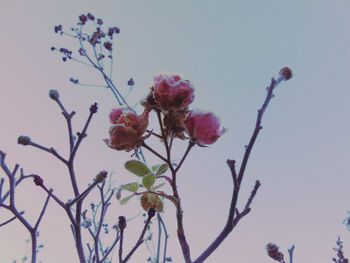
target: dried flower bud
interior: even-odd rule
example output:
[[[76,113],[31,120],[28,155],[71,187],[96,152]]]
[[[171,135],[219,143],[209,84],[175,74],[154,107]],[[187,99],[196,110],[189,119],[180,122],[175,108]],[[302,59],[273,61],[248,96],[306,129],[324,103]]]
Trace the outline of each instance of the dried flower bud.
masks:
[[[112,43],[109,41],[105,42],[104,41],[104,46],[108,51],[112,51],[113,47],[112,48]]]
[[[87,16],[83,14],[79,16],[79,20],[83,26],[85,24],[87,20]]]
[[[49,91],[49,97],[53,100],[58,100],[59,98],[59,94],[57,90],[53,90],[53,89]]]
[[[112,27],[108,29],[108,36],[112,39],[113,39],[113,35],[115,34],[119,34],[120,33],[120,29],[117,27]]]
[[[108,172],[104,170],[100,171],[96,176],[95,179],[97,183],[102,183],[105,179],[107,176]]]
[[[90,13],[87,14],[88,19],[92,20],[92,21],[96,18]]]
[[[267,254],[273,259],[276,261],[280,262],[284,262],[284,257],[283,253],[280,252],[278,246],[276,244],[270,243],[266,245]]]
[[[112,110],[109,117],[112,125],[109,132],[110,138],[104,140],[110,148],[117,150],[124,150],[129,151],[133,149],[139,145],[146,137],[143,137],[143,133],[144,134],[148,125],[149,111],[146,110],[139,116],[132,112],[128,110],[122,109],[116,109]]]
[[[157,211],[153,208],[150,208],[148,211],[148,215],[150,218],[154,217],[154,216],[156,212]]]
[[[90,112],[93,113],[97,113],[98,109],[98,105],[99,104],[95,103],[91,105],[90,108]]]
[[[31,142],[31,138],[28,136],[19,136],[17,141],[18,143],[19,144],[20,144],[25,146],[30,144]]]
[[[155,211],[159,212],[163,211],[163,203],[161,199],[160,199],[158,195],[151,193],[144,193],[141,197],[141,204],[142,208],[146,211],[148,211],[151,209],[155,209]]]
[[[35,185],[39,186],[43,186],[43,180],[40,176],[36,175],[34,175],[34,180],[33,181]]]
[[[125,229],[127,225],[126,224],[126,218],[123,216],[119,216],[118,219],[118,226],[120,230],[124,230]]]
[[[289,67],[285,67],[281,69],[279,73],[280,77],[281,75],[285,81],[286,81],[292,78],[293,74],[292,76],[292,72],[290,68]]]
[[[54,27],[55,34],[56,33],[61,33],[62,35],[62,25],[58,25]]]
[[[135,82],[134,82],[133,78],[130,78],[127,83],[128,86],[134,86]]]

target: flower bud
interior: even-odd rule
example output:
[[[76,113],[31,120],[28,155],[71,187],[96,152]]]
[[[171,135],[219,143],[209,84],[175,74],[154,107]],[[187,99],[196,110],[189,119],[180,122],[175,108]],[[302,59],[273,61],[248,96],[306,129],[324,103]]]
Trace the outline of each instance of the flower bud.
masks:
[[[290,68],[288,67],[284,67],[280,70],[279,75],[284,78],[282,79],[286,81],[290,79],[291,79],[293,75],[292,76],[292,72]]]
[[[107,176],[108,172],[104,170],[102,171],[101,171],[96,175],[95,179],[97,183],[102,183],[105,179]]]
[[[39,186],[43,186],[43,179],[38,175],[34,175],[34,180],[33,181],[35,185]]]
[[[125,229],[127,225],[126,222],[126,218],[123,216],[119,216],[118,219],[118,226],[120,230],[124,230]]]
[[[57,90],[53,90],[53,89],[49,91],[49,97],[53,100],[58,100],[59,98],[59,94]]]
[[[154,217],[154,216],[156,212],[157,211],[153,208],[150,208],[148,211],[148,215],[150,218]]]
[[[95,103],[91,105],[90,108],[90,112],[94,114],[95,113],[97,113],[98,109],[98,105],[99,104]]]
[[[270,243],[266,245],[267,254],[273,259],[276,261],[280,262],[284,262],[284,257],[283,253],[280,252],[278,246],[276,244]]]
[[[28,136],[19,136],[17,141],[18,143],[19,144],[20,144],[25,146],[30,144],[31,142],[31,138]]]

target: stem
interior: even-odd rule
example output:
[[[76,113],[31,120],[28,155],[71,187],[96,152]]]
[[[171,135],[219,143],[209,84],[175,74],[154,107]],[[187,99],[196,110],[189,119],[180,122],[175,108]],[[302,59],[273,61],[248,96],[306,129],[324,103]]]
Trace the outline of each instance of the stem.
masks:
[[[139,238],[134,246],[128,254],[124,259],[125,260],[119,261],[122,263],[126,263],[130,259],[133,254],[137,249],[144,241],[143,239],[146,232],[147,228],[149,225],[151,220],[154,216],[155,214],[155,210],[151,208],[148,212],[148,217],[144,225],[143,229]],[[121,250],[120,248],[120,253],[119,258],[121,259],[122,257]],[[122,242],[122,237],[121,240]],[[122,232],[122,229],[121,230]]]
[[[241,218],[242,218],[250,212],[250,206],[254,197],[255,197],[257,191],[260,186],[260,182],[256,181],[254,188],[243,211],[239,213],[237,208],[237,204],[240,187],[244,176],[246,167],[252,150],[256,140],[259,133],[262,128],[261,123],[263,115],[269,104],[273,96],[273,92],[277,85],[284,79],[281,77],[276,81],[273,77],[269,86],[267,89],[267,94],[262,106],[258,111],[258,114],[254,130],[248,145],[246,148],[238,175],[235,169],[235,160],[228,160],[227,163],[231,171],[231,176],[234,184],[228,218],[226,224],[223,229],[215,239],[208,247],[193,263],[199,263],[203,262],[213,253],[229,234],[234,228]]]
[[[162,231],[161,226],[160,218],[160,214],[158,212],[157,216],[158,222],[158,237],[157,252],[157,258],[156,256],[157,261],[155,262],[159,262],[160,254],[161,238]]]
[[[118,231],[116,238],[111,246],[104,256],[101,260],[100,262],[102,263],[106,260],[108,256],[113,250],[115,246],[120,239],[119,233]]]
[[[4,226],[9,223],[18,218],[15,216],[13,216],[13,217],[0,224],[0,227]],[[23,215],[25,213],[23,211],[19,213]]]
[[[176,173],[179,170],[186,158],[192,148],[195,144],[194,142],[190,140],[187,148],[184,155],[183,156],[180,162],[176,168],[175,171]]]
[[[32,249],[31,258],[31,263],[36,263],[37,247],[37,232],[35,231],[31,231],[31,251]]]
[[[144,142],[143,142],[142,146],[149,151],[165,162],[169,165],[170,168],[171,164],[171,163],[168,162],[170,161],[165,158],[160,154],[153,149]]]
[[[123,261],[122,259],[123,247],[124,231],[123,227],[121,230],[120,228],[120,236],[119,251],[118,255],[119,257],[119,262],[122,263]]]
[[[165,224],[161,216],[159,214],[159,218],[157,219],[159,219],[162,226],[164,230],[165,239],[164,244],[163,260],[163,263],[166,263],[166,257],[167,245],[167,241],[169,237],[167,231]]]
[[[295,246],[293,245],[292,244],[291,248],[288,249],[289,257],[289,263],[293,263],[293,254]]]
[[[159,124],[161,131],[162,136],[166,151],[168,163],[169,161],[171,164],[170,151],[168,141],[168,139],[167,134],[166,134],[162,123],[161,114],[160,110],[157,109],[156,111]]]

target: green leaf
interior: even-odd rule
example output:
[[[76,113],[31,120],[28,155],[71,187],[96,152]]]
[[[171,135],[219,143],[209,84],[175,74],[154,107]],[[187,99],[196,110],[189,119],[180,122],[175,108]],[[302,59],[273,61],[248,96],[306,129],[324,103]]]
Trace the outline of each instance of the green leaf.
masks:
[[[145,188],[150,189],[150,187],[152,187],[155,182],[156,178],[152,173],[145,175],[142,180],[142,184],[143,184]]]
[[[153,165],[151,168],[152,172],[155,173],[157,173],[155,172],[159,169],[160,165],[161,164],[156,164],[158,165]]]
[[[130,160],[125,163],[125,168],[132,173],[138,176],[142,177],[147,174],[151,173],[150,169],[142,162],[137,160]]]
[[[160,188],[166,184],[164,182],[158,185],[154,186],[153,186],[149,189],[152,191],[154,191]]]
[[[168,164],[165,163],[161,165],[160,166],[157,171],[156,174],[156,175],[160,175],[165,173],[168,169],[169,168]]]
[[[122,189],[127,190],[131,192],[137,192],[137,191],[139,187],[139,183],[137,182],[133,182],[128,184],[122,185],[120,186]]]
[[[120,201],[120,205],[124,205],[135,195],[133,194],[131,195],[130,195],[126,197],[121,199]]]

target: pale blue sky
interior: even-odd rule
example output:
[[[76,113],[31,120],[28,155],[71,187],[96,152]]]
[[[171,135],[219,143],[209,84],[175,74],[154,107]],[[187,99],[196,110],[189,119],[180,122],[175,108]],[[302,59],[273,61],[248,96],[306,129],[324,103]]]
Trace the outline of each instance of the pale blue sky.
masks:
[[[114,74],[117,84],[123,87],[131,76],[136,82],[135,90],[129,98],[133,103],[145,96],[155,74],[162,71],[180,73],[192,81],[196,89],[194,107],[214,111],[229,130],[217,143],[205,149],[196,148],[185,163],[179,182],[185,213],[184,222],[194,259],[220,230],[226,219],[231,181],[225,162],[227,158],[240,159],[255,122],[256,112],[265,95],[265,88],[282,66],[291,66],[295,77],[278,88],[263,121],[264,128],[258,139],[249,164],[240,203],[246,200],[256,179],[260,180],[262,184],[251,212],[207,262],[272,263],[266,255],[264,246],[269,242],[276,242],[285,250],[295,243],[295,262],[330,262],[338,234],[344,239],[345,254],[350,257],[350,234],[342,223],[350,206],[348,201],[350,142],[349,106],[350,94],[348,79],[350,68],[350,0],[316,0],[176,1],[153,0],[145,1],[128,0],[74,1],[0,0],[1,39],[0,44],[0,67],[1,85],[0,108],[2,123],[0,149],[7,152],[10,164],[17,162],[23,165],[26,171],[38,173],[65,198],[71,197],[64,168],[51,157],[33,149],[21,147],[15,143],[18,135],[27,134],[46,145],[53,145],[64,153],[67,141],[65,123],[57,107],[47,97],[48,90],[54,88],[59,90],[67,107],[77,111],[77,127],[81,127],[87,115],[89,105],[96,101],[101,107],[78,157],[79,181],[85,186],[100,169],[115,170],[115,181],[121,184],[133,180],[122,168],[122,161],[127,160],[129,155],[108,150],[102,142],[108,128],[107,113],[116,104],[108,90],[84,89],[72,85],[67,81],[70,76],[97,83],[101,80],[89,69],[79,64],[63,63],[48,50],[52,45],[74,47],[74,43],[52,33],[55,24],[71,27],[81,13],[91,12],[104,19],[106,24],[117,25],[121,30],[117,44],[117,63]],[[46,246],[40,256],[45,263],[77,262],[70,231],[65,216],[56,205],[51,203],[40,234]],[[16,223],[0,230],[0,262],[8,262],[23,255],[29,248],[25,244],[21,225]],[[29,184],[20,189],[19,203],[29,216],[35,218],[44,197],[39,190]],[[177,263],[182,261],[175,234],[174,209],[167,203],[165,219],[171,232],[169,253]],[[109,217],[114,218],[122,214],[129,216],[137,213],[138,208],[136,201],[127,207],[117,208]],[[144,262],[148,255],[146,249],[141,249],[130,262]],[[138,233],[138,224],[128,226],[128,231]],[[179,154],[185,149],[179,145]],[[151,162],[158,161],[149,157]]]

